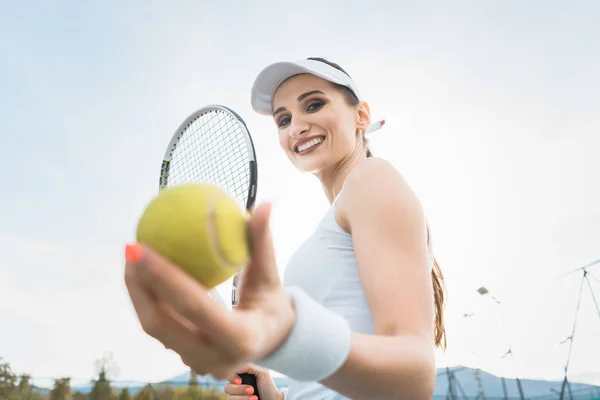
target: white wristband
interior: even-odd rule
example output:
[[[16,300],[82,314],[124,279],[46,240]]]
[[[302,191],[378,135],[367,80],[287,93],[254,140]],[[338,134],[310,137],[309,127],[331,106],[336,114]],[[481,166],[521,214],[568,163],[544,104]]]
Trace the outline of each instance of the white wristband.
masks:
[[[296,319],[291,331],[284,343],[273,353],[265,358],[255,363],[256,365],[276,371],[298,381],[319,381],[326,378],[338,370],[345,361],[349,354],[351,346],[351,331],[348,323],[343,317],[319,304],[300,289],[295,287],[291,287],[286,289],[294,302]]]

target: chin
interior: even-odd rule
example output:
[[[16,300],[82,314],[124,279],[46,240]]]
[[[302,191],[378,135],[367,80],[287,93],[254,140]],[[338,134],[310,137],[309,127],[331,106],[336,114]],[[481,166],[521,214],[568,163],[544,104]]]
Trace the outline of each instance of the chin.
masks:
[[[328,164],[326,160],[320,159],[316,158],[310,159],[297,159],[297,158],[292,161],[295,167],[302,172],[315,174],[325,169]]]

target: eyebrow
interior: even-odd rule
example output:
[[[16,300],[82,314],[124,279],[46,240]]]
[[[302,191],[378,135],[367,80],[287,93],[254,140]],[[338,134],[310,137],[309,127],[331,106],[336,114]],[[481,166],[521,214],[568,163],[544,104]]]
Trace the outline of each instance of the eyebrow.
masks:
[[[313,94],[324,94],[322,91],[318,90],[314,90],[301,94],[302,95],[298,96],[297,101],[299,102],[306,98],[307,97]],[[273,112],[273,116],[277,115],[277,114],[286,110],[286,108],[285,107],[281,107],[279,108]]]

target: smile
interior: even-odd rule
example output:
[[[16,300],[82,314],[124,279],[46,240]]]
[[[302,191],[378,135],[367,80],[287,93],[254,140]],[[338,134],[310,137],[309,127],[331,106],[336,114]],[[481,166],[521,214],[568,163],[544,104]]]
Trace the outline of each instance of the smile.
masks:
[[[325,140],[325,136],[319,136],[301,144],[296,146],[295,147],[294,149],[296,153],[301,154],[305,154],[308,152],[313,150]]]

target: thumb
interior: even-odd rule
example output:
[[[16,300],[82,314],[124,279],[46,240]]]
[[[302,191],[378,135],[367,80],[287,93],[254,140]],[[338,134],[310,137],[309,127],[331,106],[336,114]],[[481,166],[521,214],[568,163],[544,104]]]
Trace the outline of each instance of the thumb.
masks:
[[[269,225],[272,207],[271,203],[262,203],[252,213],[248,225],[249,225],[251,258],[248,264],[241,275],[242,281],[242,286],[246,289],[251,288],[256,288],[280,284],[275,258],[272,235]]]
[[[245,373],[250,374],[255,376],[259,382],[271,379],[270,378],[270,373],[268,370],[258,367],[253,364],[248,364],[236,369],[232,375],[227,378],[227,380],[234,384],[236,379],[240,378],[240,375]]]

